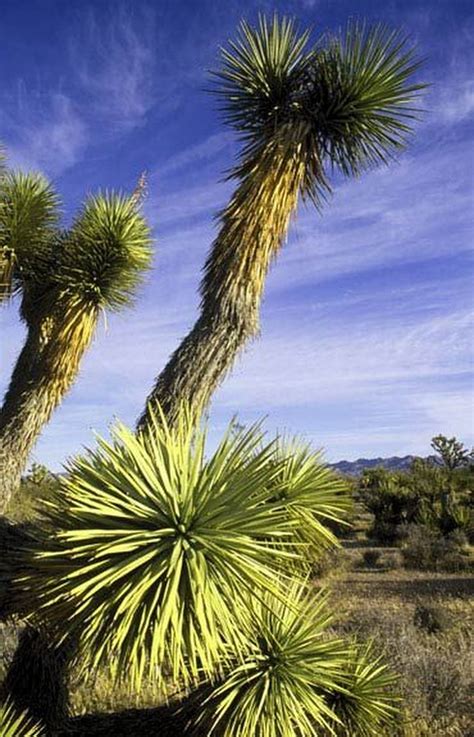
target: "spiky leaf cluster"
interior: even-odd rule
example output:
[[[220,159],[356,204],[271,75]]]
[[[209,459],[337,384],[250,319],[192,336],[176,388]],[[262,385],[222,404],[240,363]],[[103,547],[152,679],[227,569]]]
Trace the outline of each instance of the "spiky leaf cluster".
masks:
[[[47,622],[58,638],[79,637],[81,665],[86,669],[106,666],[136,689],[150,674],[163,685],[200,683],[193,728],[224,737],[308,737],[321,728],[334,735],[337,726],[361,713],[361,725],[381,724],[391,713],[384,690],[389,681],[380,662],[329,635],[326,596],[313,594],[301,563],[308,549],[307,537],[329,541],[324,519],[339,520],[346,507],[339,497],[343,487],[330,494],[331,477],[323,475],[317,457],[311,464],[310,451],[293,446],[294,464],[289,447],[266,442],[258,425],[246,430],[232,424],[212,455],[205,457],[205,429],[193,429],[190,413],[182,411],[172,428],[161,412],[154,415],[153,426],[138,436],[119,425],[110,442],[99,440],[97,449],[73,460],[57,492],[44,503],[45,527],[21,551],[23,572],[14,591],[21,609],[39,623]],[[302,534],[301,525],[310,527],[310,533]],[[309,524],[304,515],[315,517]]]
[[[327,594],[311,591],[304,580],[293,582],[286,590],[286,601],[266,597],[253,607],[253,615],[245,625],[246,643],[239,653],[235,653],[233,666],[203,700],[193,723],[196,734],[204,733],[218,737],[308,737],[317,734],[348,734],[375,737],[395,711],[389,689],[393,680],[386,669],[368,649],[358,650],[355,646],[330,636],[328,629],[332,619],[328,612]]]
[[[349,643],[343,667],[343,675],[330,699],[331,707],[340,721],[340,726],[336,727],[337,734],[342,736],[349,733],[355,737],[378,737],[395,720],[398,710],[398,699],[394,694],[397,677],[390,671],[380,655],[376,655],[373,644],[369,642],[365,645]]]
[[[419,113],[415,103],[425,85],[410,82],[420,65],[406,37],[398,30],[393,31],[381,24],[370,26],[364,23],[350,22],[346,30],[328,40],[326,46],[317,51],[304,84],[305,93],[302,99],[302,113],[308,116],[316,143],[320,146],[326,161],[346,175],[358,175],[363,169],[385,163],[404,147],[411,132],[411,123]]]
[[[49,280],[51,264],[54,258],[59,218],[59,198],[49,182],[40,174],[28,174],[5,172],[0,178],[0,301],[16,292],[21,292],[23,284],[35,280],[38,284]]]
[[[139,211],[140,199],[135,194],[129,197],[106,193],[90,197],[69,230],[60,230],[59,198],[50,183],[42,175],[7,172],[0,179],[0,301],[15,293],[22,297],[21,314],[27,323],[55,309],[61,311],[100,308],[119,309],[130,302],[151,261],[150,230]]]
[[[149,227],[137,208],[136,196],[128,197],[106,193],[90,197],[66,237],[59,270],[55,279],[59,288],[69,295],[77,295],[82,301],[111,309],[119,309],[131,302],[146,270],[150,267],[151,255]]]
[[[242,158],[234,173],[238,176],[252,168],[255,159],[266,147],[278,144],[296,159],[304,161],[307,175],[302,180],[301,193],[319,205],[330,188],[327,169],[338,168],[344,175],[353,175],[368,167],[386,162],[403,147],[411,131],[410,121],[417,117],[416,100],[424,86],[411,81],[419,65],[406,37],[381,25],[369,26],[352,21],[338,36],[325,36],[312,48],[308,47],[309,33],[299,33],[294,21],[275,15],[270,23],[262,16],[256,29],[242,22],[238,39],[222,51],[222,65],[215,75],[218,82],[216,90],[226,122],[237,130],[245,142]]]
[[[222,49],[222,67],[213,74],[217,83],[213,89],[219,100],[225,122],[237,130],[243,140],[250,144],[266,136],[272,136],[281,124],[287,122],[294,111],[296,90],[300,87],[303,74],[311,59],[311,53],[306,51],[309,37],[309,31],[299,34],[294,20],[283,17],[280,21],[276,14],[271,22],[261,15],[258,28],[252,28],[246,21],[242,21],[236,41],[229,41],[229,49]]]
[[[311,548],[311,553],[319,553],[321,549],[337,545],[338,541],[331,528],[332,524],[341,525],[348,524],[348,518],[352,509],[352,502],[347,483],[322,462],[321,453],[316,453],[308,446],[295,439],[288,441],[279,439],[276,444],[275,459],[279,470],[275,481],[276,493],[279,499],[285,504],[289,514],[296,521],[298,537]]]
[[[222,658],[223,647],[231,642],[236,650],[242,644],[238,623],[246,615],[242,597],[269,591],[278,596],[281,572],[299,553],[294,543],[296,525],[274,493],[274,481],[279,467],[272,461],[273,444],[262,444],[261,432],[256,428],[236,434],[228,432],[208,460],[204,456],[205,430],[193,431],[184,414],[172,430],[162,415],[148,434],[136,436],[123,427],[116,430],[111,444],[101,440],[97,450],[73,462],[57,496],[47,502],[49,525],[33,556],[31,575],[21,585],[37,614],[56,624],[60,633],[81,632],[83,661],[93,666],[114,661],[116,669],[138,686],[145,672],[160,677],[167,668],[187,681],[204,671],[212,674]]]
[[[0,705],[0,737],[42,737],[44,734],[43,730],[37,725],[34,724],[25,713],[18,713],[10,703],[6,702]]]

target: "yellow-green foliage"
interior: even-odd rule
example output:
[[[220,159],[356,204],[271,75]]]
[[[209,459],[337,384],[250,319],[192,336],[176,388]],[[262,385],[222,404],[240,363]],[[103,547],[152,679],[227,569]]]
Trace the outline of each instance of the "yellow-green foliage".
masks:
[[[97,450],[72,462],[67,477],[45,507],[49,522],[31,562],[31,574],[21,584],[24,596],[31,597],[38,614],[55,623],[61,633],[80,632],[85,666],[110,663],[137,688],[148,672],[161,679],[167,671],[186,680],[214,672],[230,643],[238,650],[242,645],[242,621],[248,615],[249,595],[279,594],[281,571],[305,566],[305,547],[298,538],[301,521],[289,512],[287,496],[288,482],[283,470],[288,459],[279,460],[274,443],[265,443],[258,427],[233,433],[231,427],[208,460],[205,456],[205,430],[193,430],[187,414],[182,412],[178,427],[170,428],[162,415],[155,418],[153,431],[137,436],[123,427],[116,430],[111,444],[101,440]],[[310,491],[307,484],[302,486],[309,519],[311,512]],[[327,516],[337,520],[337,508],[328,504]],[[320,489],[315,476],[312,492],[316,500]],[[291,493],[298,497],[298,479],[294,481]],[[329,479],[323,474],[324,489]]]
[[[18,713],[10,703],[0,704],[0,737],[43,737],[44,733],[42,729],[31,721],[25,713]]]
[[[251,603],[252,615],[244,625],[246,645],[234,656],[233,663],[205,700],[195,721],[196,734],[218,735],[222,737],[246,737],[253,734],[262,737],[292,737],[296,735],[331,734],[338,733],[346,735],[348,726],[352,736],[370,737],[381,734],[385,725],[391,721],[396,711],[390,691],[394,678],[383,664],[367,648],[363,650],[330,635],[327,631],[333,617],[329,614],[326,595],[317,595],[307,587],[305,582],[295,581],[287,588],[285,599],[276,600],[267,596],[260,601]]]
[[[268,613],[275,627],[287,597],[296,601],[304,595],[307,544],[301,541],[301,524],[311,526],[312,536],[329,537],[323,526],[324,518],[339,521],[347,506],[336,478],[334,496],[330,494],[330,475],[317,472],[318,460],[311,465],[306,450],[303,467],[296,463],[294,474],[288,470],[289,450],[282,454],[275,443],[265,443],[261,431],[255,427],[235,433],[231,426],[213,454],[205,456],[205,430],[192,428],[188,413],[182,413],[178,427],[170,428],[162,415],[156,416],[153,431],[137,436],[122,427],[116,430],[111,444],[100,440],[98,449],[73,462],[57,493],[45,503],[48,522],[30,561],[31,573],[21,582],[22,590],[40,609],[32,614],[57,626],[58,636],[78,633],[82,668],[95,667],[105,663],[137,689],[150,674],[165,684],[168,678],[199,681],[202,677],[221,678],[249,646],[249,636],[257,609],[270,637],[271,622],[264,623]],[[292,610],[292,631],[301,617],[300,633],[308,633],[315,624],[314,618],[304,619],[310,607]],[[312,704],[321,708],[311,718],[324,720],[327,709],[321,695],[315,694]],[[318,642],[320,660],[341,646]],[[305,506],[305,518],[290,508],[296,499]],[[285,573],[296,577],[296,589],[288,592]],[[316,527],[311,520],[312,507],[319,518]],[[312,469],[311,481],[301,469]],[[290,699],[299,698],[296,685]]]

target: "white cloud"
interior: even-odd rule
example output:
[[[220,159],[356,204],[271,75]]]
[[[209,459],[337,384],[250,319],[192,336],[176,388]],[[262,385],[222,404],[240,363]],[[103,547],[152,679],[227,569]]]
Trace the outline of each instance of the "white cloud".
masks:
[[[11,137],[7,142],[7,150],[10,165],[15,168],[44,170],[47,174],[57,176],[75,163],[81,156],[88,141],[89,132],[79,110],[69,97],[61,93],[39,94],[28,94],[23,88],[19,94],[17,112],[11,119]]]
[[[234,136],[228,132],[221,131],[208,137],[203,141],[187,148],[165,161],[163,165],[156,168],[161,176],[167,176],[180,170],[190,167],[200,167],[227,150],[234,139]]]
[[[149,9],[143,6],[137,21],[123,6],[115,5],[115,12],[110,15],[106,24],[100,22],[93,11],[89,11],[84,17],[84,24],[76,39],[71,45],[72,63],[84,90],[93,106],[94,112],[102,116],[115,126],[127,129],[132,128],[142,123],[147,113],[154,103],[155,55],[153,47],[154,17]]]

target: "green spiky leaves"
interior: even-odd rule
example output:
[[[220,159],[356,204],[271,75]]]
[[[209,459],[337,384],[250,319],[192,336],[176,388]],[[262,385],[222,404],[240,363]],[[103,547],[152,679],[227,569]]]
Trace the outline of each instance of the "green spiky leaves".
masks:
[[[171,430],[162,416],[151,433],[137,437],[123,427],[116,431],[112,445],[100,440],[98,450],[74,461],[57,497],[47,504],[54,544],[49,551],[47,541],[41,541],[26,588],[32,587],[40,600],[40,611],[63,632],[81,631],[82,651],[95,666],[115,658],[116,668],[138,685],[146,672],[160,678],[167,669],[187,681],[204,671],[212,674],[222,655],[223,646],[241,644],[239,628],[235,626],[245,611],[242,606],[243,595],[280,589],[278,572],[297,554],[291,547],[294,525],[281,502],[272,499],[271,487],[277,470],[271,462],[273,444],[261,446],[261,434],[256,428],[236,436],[228,432],[208,461],[204,456],[204,431],[193,431],[183,415],[176,429]]]
[[[311,737],[318,729],[333,735],[345,721],[352,723],[359,713],[367,736],[371,724],[380,725],[392,714],[387,672],[378,660],[330,635],[326,595],[315,595],[307,578],[307,565],[302,564],[310,546],[326,546],[332,534],[324,529],[324,520],[341,521],[348,508],[342,497],[346,489],[322,471],[318,458],[299,446],[265,442],[259,427],[236,431],[233,422],[213,453],[205,455],[205,429],[193,429],[190,413],[182,410],[172,428],[159,410],[147,432],[137,436],[119,425],[110,442],[99,439],[97,449],[73,460],[59,490],[44,503],[44,527],[22,552],[22,575],[14,586],[20,609],[61,638],[78,638],[81,667],[94,669],[105,665],[136,689],[150,676],[166,689],[200,684],[190,700],[199,707],[193,714],[193,729],[222,737]]]
[[[222,737],[245,737],[257,735],[261,737],[290,737],[315,734],[317,728],[330,730],[335,717],[324,697],[336,688],[345,652],[343,642],[322,636],[330,620],[325,607],[325,599],[308,593],[305,583],[297,581],[288,588],[285,601],[275,600],[267,596],[262,602],[254,604],[251,618],[246,627],[246,644],[234,660],[234,665],[207,698],[196,721],[197,730],[206,724],[206,734]]]
[[[110,194],[105,194],[89,198],[66,238],[61,265],[57,279],[59,288],[63,290],[69,295],[76,295],[85,302],[110,309],[118,309],[130,303],[133,298],[146,270],[150,268],[151,259],[150,232],[148,225],[137,209],[137,198]]]
[[[343,674],[330,698],[330,705],[340,722],[335,732],[342,737],[349,734],[355,737],[379,737],[397,717],[399,699],[393,694],[397,678],[388,668],[380,656],[376,654],[372,643],[361,645],[351,642],[348,647],[342,670]]]
[[[367,26],[362,23],[350,22],[346,31],[328,41],[327,46],[316,53],[305,86],[305,93],[302,103],[303,114],[307,115],[326,160],[347,175],[357,174],[365,168],[388,162],[404,146],[411,131],[410,123],[418,114],[417,99],[426,85],[413,83],[412,79],[420,64],[404,36],[398,31],[392,31],[383,25]]]
[[[254,166],[254,156],[277,142],[281,156],[284,149],[293,158],[304,162],[307,172],[301,181],[301,193],[319,205],[329,190],[327,169],[338,168],[344,175],[355,175],[364,169],[387,161],[403,147],[411,131],[410,122],[417,117],[416,100],[425,86],[411,81],[419,66],[414,51],[400,33],[379,25],[371,27],[351,21],[345,32],[321,39],[313,49],[308,49],[308,33],[299,34],[293,21],[276,15],[270,23],[262,16],[256,29],[242,22],[238,39],[222,51],[222,66],[215,74],[219,83],[216,92],[220,99],[225,121],[236,129],[245,141],[242,159],[234,174],[238,175]]]
[[[7,702],[0,705],[0,737],[43,737],[44,733],[42,729],[31,721],[26,714],[17,712],[12,705]]]
[[[40,282],[50,277],[49,269],[54,253],[54,244],[59,217],[59,198],[48,181],[39,174],[27,174],[7,172],[0,177],[0,301],[8,297],[13,293],[21,291],[25,283],[34,279]]]
[[[90,197],[69,230],[59,229],[59,199],[49,182],[40,175],[5,172],[0,178],[0,301],[15,293],[22,295],[22,316],[28,324],[42,313],[61,304],[60,311],[99,308],[118,309],[130,303],[151,262],[151,243],[150,230],[140,211],[140,198],[134,194],[129,197],[108,193]]]
[[[320,553],[322,549],[337,545],[338,541],[331,529],[331,525],[349,525],[348,518],[353,507],[347,484],[343,479],[339,478],[322,462],[320,454],[316,453],[308,446],[295,439],[289,442],[278,440],[275,455],[279,469],[276,484],[278,498],[285,503],[288,512],[296,522],[298,538],[309,546],[312,553]]]
[[[229,49],[222,49],[222,68],[213,74],[218,82],[214,91],[219,97],[225,121],[236,129],[249,143],[265,134],[271,136],[282,122],[287,119],[294,104],[294,91],[299,88],[303,72],[311,56],[305,51],[310,32],[299,34],[294,21],[286,18],[279,19],[276,14],[270,23],[264,15],[260,17],[258,28],[252,28],[245,20],[241,23],[237,40],[229,42]]]
[[[201,701],[199,713],[193,720],[196,735],[204,733],[219,737],[311,737],[316,734],[379,737],[396,712],[392,689],[394,678],[369,647],[362,648],[331,636],[329,628],[332,618],[328,610],[328,596],[324,593],[315,594],[304,580],[296,580],[286,589],[286,599],[275,600],[268,596],[252,607],[252,616],[244,622],[246,641],[239,653],[235,653],[233,664],[215,686],[211,686]]]

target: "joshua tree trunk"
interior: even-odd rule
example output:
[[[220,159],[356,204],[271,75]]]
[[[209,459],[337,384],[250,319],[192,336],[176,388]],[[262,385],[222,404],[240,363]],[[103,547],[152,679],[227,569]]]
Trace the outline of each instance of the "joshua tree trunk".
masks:
[[[75,309],[70,312],[64,310],[59,318],[51,315],[42,319],[30,329],[24,346],[16,364],[0,415],[0,513],[4,513],[10,499],[19,483],[30,453],[43,427],[72,384],[78,372],[80,361],[91,340],[97,320],[97,311]],[[74,648],[73,644],[57,645],[48,633],[27,627],[21,635],[19,644],[5,679],[4,688],[19,709],[28,708],[30,714],[48,726],[58,723],[67,713],[68,699],[67,681],[68,663]],[[0,621],[3,613],[8,615],[15,603],[7,600],[12,590],[8,580],[9,537],[4,534],[6,527],[0,525],[6,554],[3,567],[6,571],[3,594],[5,600],[0,602]],[[13,550],[21,543],[21,535],[20,542],[13,543]],[[17,538],[22,533],[18,527]]]
[[[51,316],[43,319],[29,329],[27,338],[16,364],[0,415],[0,514],[4,513],[10,499],[19,484],[30,454],[44,425],[48,422],[53,411],[69,389],[77,374],[81,358],[90,342],[96,318],[91,312],[79,311],[73,320],[66,320],[65,324]],[[60,342],[62,349],[57,351]]]
[[[305,168],[299,151],[300,145],[293,137],[291,144],[275,141],[268,145],[247,165],[237,174],[242,179],[228,206],[221,215],[221,230],[212,247],[206,263],[201,288],[202,299],[200,315],[194,327],[171,357],[148,398],[145,410],[138,423],[138,430],[146,430],[153,404],[159,402],[168,420],[173,422],[180,404],[186,402],[196,420],[208,404],[214,391],[232,367],[238,354],[248,340],[258,334],[260,305],[267,273],[272,260],[276,255],[287,232],[291,215],[297,206],[298,196],[305,174]]]
[[[20,634],[19,643],[2,687],[5,695],[13,701],[19,710],[27,710],[30,717],[40,722],[49,730],[53,730],[67,718],[69,709],[69,664],[76,647],[74,642],[69,640],[57,645],[47,632],[35,629],[27,625]]]

